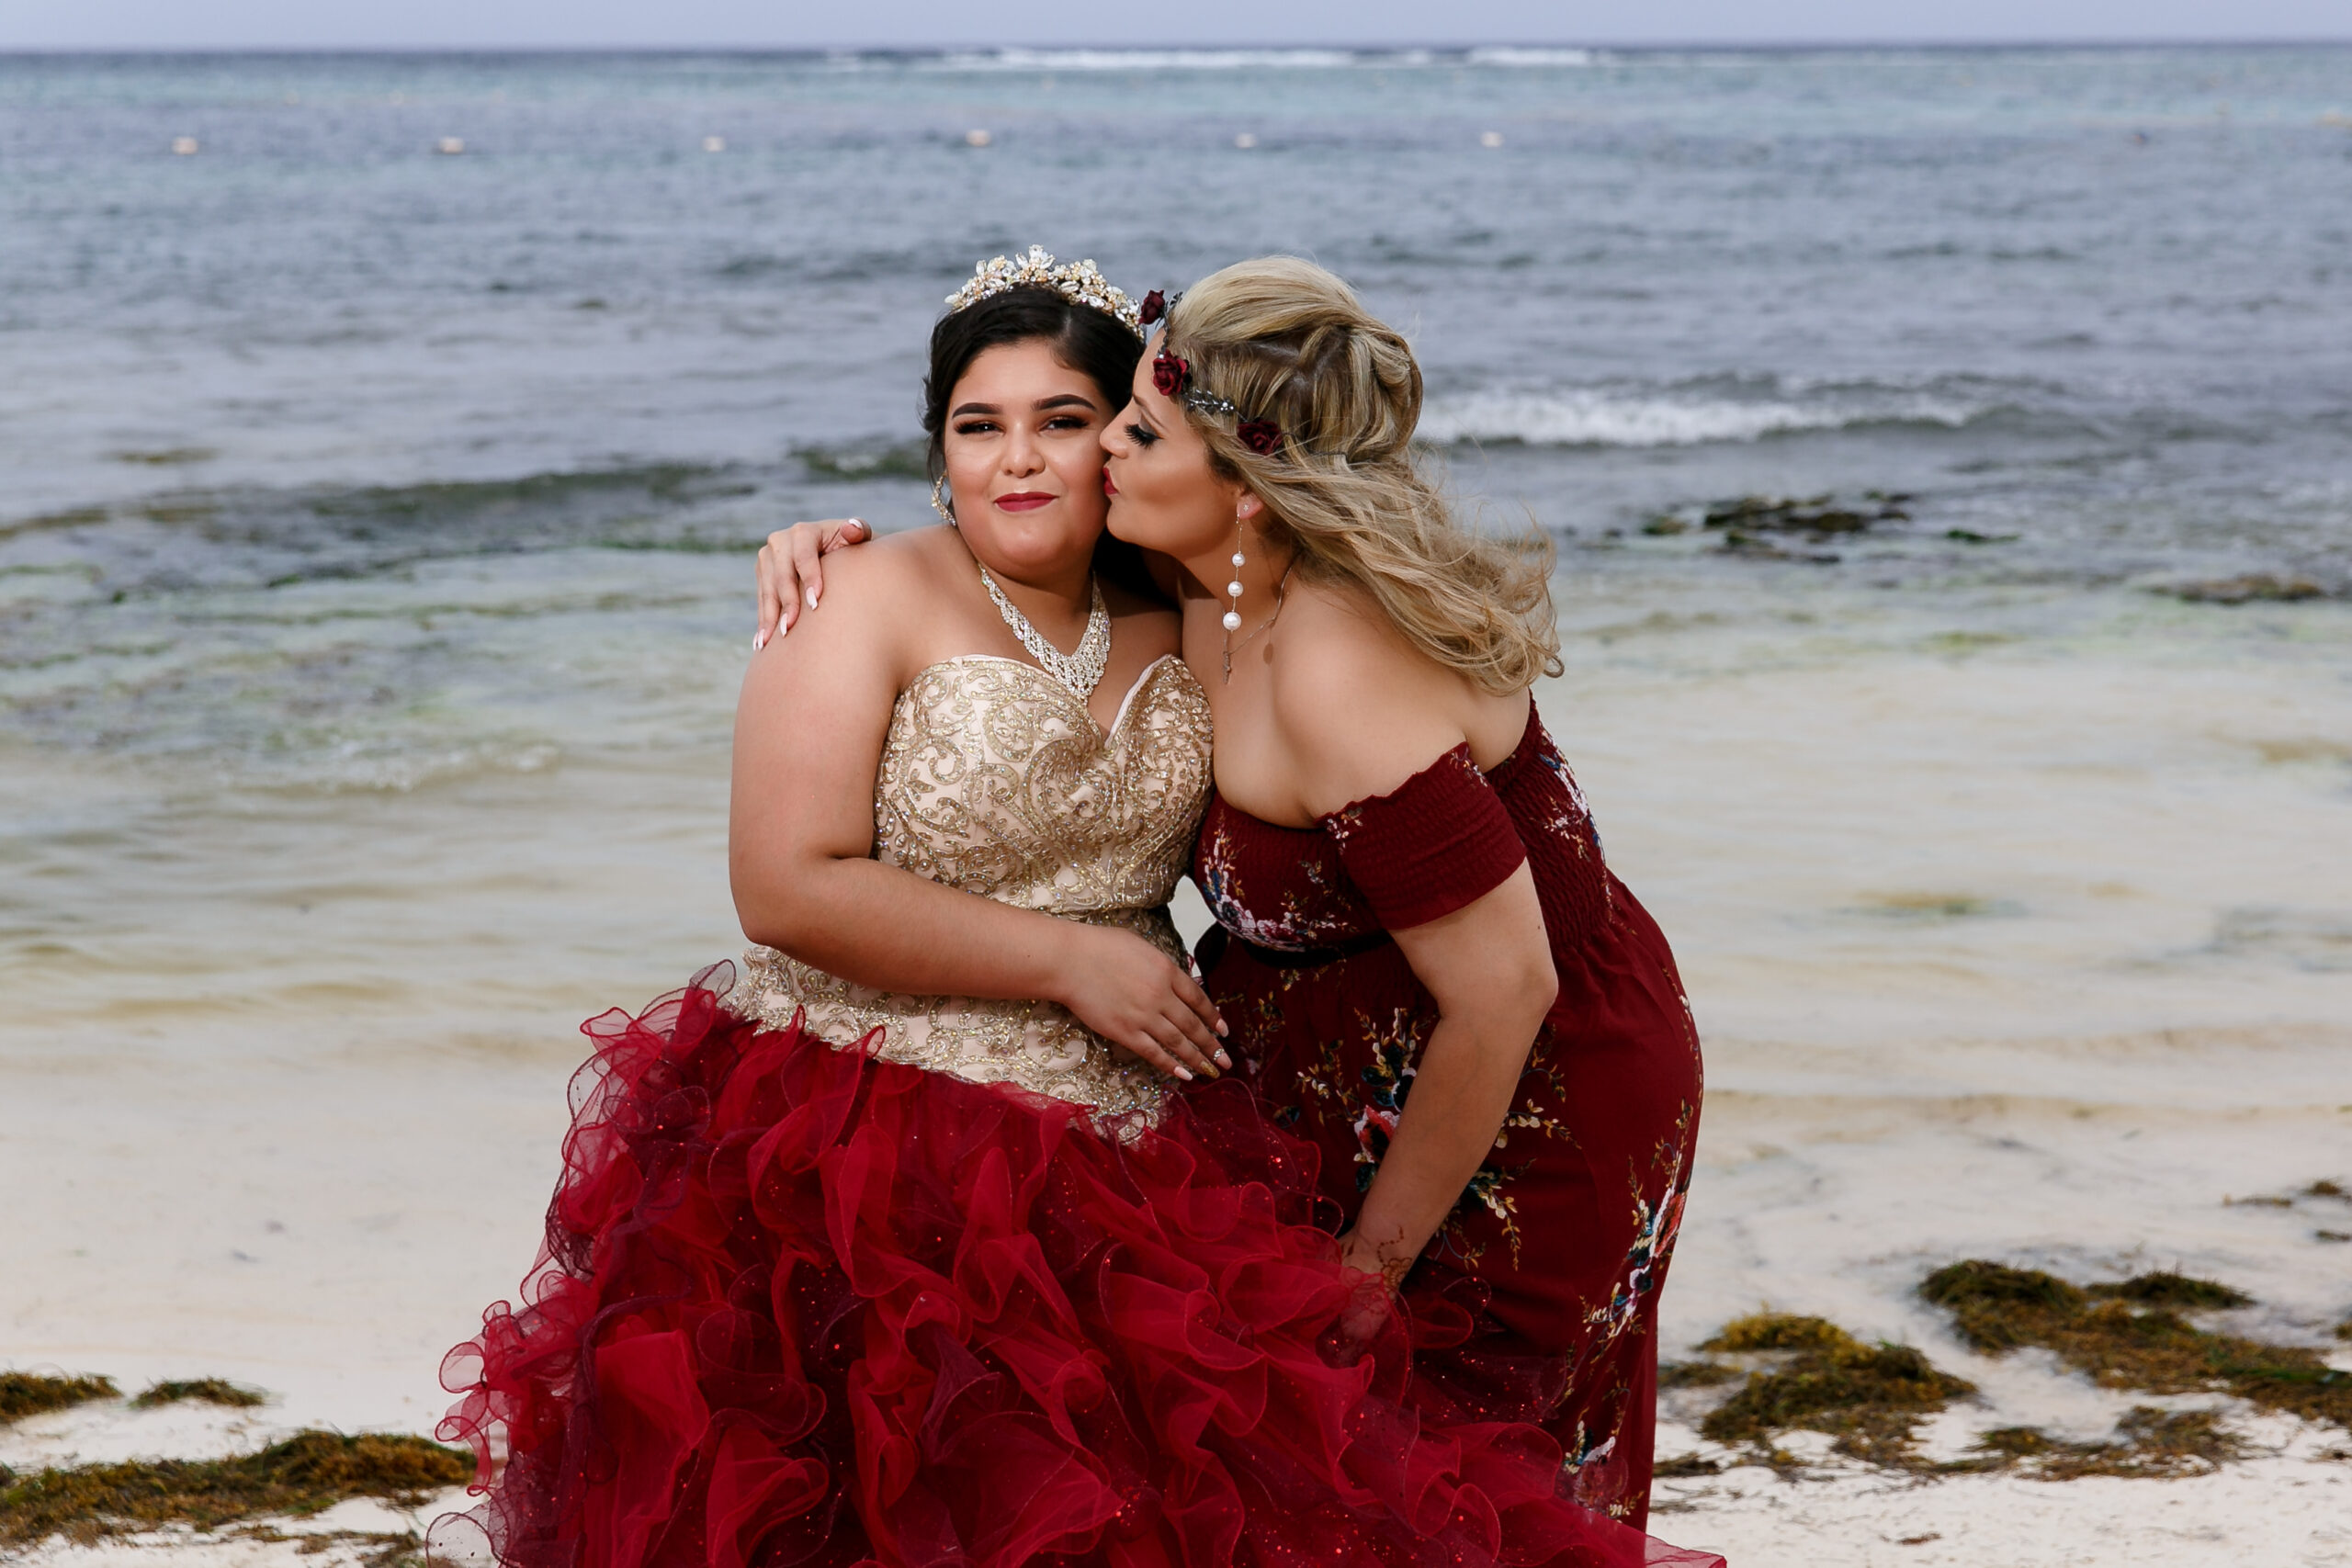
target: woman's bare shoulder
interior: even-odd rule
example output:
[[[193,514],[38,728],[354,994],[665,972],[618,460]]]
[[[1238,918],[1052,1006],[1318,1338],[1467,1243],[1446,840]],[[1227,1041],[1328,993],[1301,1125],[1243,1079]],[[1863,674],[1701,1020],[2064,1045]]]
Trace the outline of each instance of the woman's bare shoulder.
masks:
[[[930,604],[950,590],[950,561],[968,569],[968,554],[946,525],[935,525],[883,536],[864,547],[839,551],[826,558],[821,603],[827,612],[838,607],[850,616],[906,623],[908,612]]]
[[[799,615],[788,633],[773,640],[754,662],[755,673],[765,664],[834,673],[850,666],[903,677],[920,652],[920,629],[938,624],[937,610],[949,592],[940,539],[925,536],[948,533],[943,526],[891,535],[829,557],[819,606]],[[960,552],[961,547],[951,538],[944,543]]]
[[[1315,816],[1326,815],[1359,799],[1389,792],[1468,739],[1462,719],[1462,678],[1412,648],[1374,610],[1348,591],[1317,590],[1296,594],[1284,611],[1285,631],[1271,661],[1272,711],[1304,807]]]

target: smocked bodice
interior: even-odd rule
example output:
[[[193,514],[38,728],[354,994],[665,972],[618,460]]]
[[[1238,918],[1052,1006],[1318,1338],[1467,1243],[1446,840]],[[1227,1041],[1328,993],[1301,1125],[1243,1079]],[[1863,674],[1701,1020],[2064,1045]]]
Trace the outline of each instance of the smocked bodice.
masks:
[[[1193,871],[1212,915],[1231,934],[1264,950],[1296,953],[1341,948],[1435,918],[1491,887],[1525,858],[1532,866],[1555,956],[1563,958],[1592,940],[1607,920],[1612,892],[1600,842],[1579,786],[1540,719],[1532,714],[1514,752],[1488,773],[1477,770],[1466,747],[1457,748],[1391,795],[1356,803],[1305,829],[1265,823],[1215,797],[1200,836]],[[1376,897],[1364,884],[1368,876],[1384,885]]]
[[[878,769],[875,796],[876,859],[950,886],[1032,910],[1136,931],[1182,963],[1183,950],[1164,907],[1186,864],[1209,787],[1211,724],[1205,697],[1182,660],[1165,657],[1143,673],[1106,733],[1080,699],[1031,663],[972,654],[925,668],[898,698]],[[807,1026],[842,1045],[881,1030],[878,1055],[983,1082],[1003,1081],[1113,1114],[1155,1110],[1167,1089],[1159,1074],[1114,1051],[1055,1003],[884,993],[855,985],[763,947],[746,954],[752,1010],[779,1027],[805,1010]]]

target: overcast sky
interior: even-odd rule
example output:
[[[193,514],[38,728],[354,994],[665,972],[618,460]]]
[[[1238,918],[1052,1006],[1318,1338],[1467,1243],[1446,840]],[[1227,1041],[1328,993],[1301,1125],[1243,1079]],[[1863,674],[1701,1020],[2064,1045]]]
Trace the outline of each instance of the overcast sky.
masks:
[[[1278,43],[1304,44],[1981,41],[2352,39],[2352,0],[1972,0],[1963,6],[1905,0],[1182,0],[1158,5],[1122,0],[1046,5],[1038,0],[857,0],[853,5],[786,0],[0,0],[0,49],[275,47],[760,47]]]

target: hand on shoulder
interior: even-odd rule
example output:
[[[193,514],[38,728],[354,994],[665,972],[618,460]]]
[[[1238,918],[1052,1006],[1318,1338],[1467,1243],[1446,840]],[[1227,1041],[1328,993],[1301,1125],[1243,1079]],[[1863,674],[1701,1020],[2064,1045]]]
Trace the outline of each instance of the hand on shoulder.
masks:
[[[832,556],[826,564],[821,615],[801,615],[787,637],[775,639],[755,654],[755,671],[763,660],[780,664],[826,660],[847,654],[864,660],[893,662],[908,630],[925,622],[922,608],[938,590],[941,540],[950,531],[941,525],[893,534]]]

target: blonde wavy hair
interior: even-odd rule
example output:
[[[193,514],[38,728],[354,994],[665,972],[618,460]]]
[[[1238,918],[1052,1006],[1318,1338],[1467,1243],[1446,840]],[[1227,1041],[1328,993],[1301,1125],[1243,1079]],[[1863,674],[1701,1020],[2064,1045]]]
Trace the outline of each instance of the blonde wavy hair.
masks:
[[[1309,578],[1354,584],[1422,653],[1499,695],[1524,690],[1542,675],[1560,673],[1559,636],[1549,591],[1552,546],[1539,532],[1522,547],[1485,537],[1458,523],[1411,449],[1424,393],[1419,368],[1402,336],[1367,312],[1347,284],[1321,266],[1293,257],[1269,255],[1227,266],[1192,286],[1169,310],[1162,349],[1190,363],[1192,388],[1227,400],[1238,412],[1218,414],[1178,401],[1208,446],[1213,469],[1250,488],[1296,547],[1295,569]],[[1240,428],[1261,420],[1280,425],[1281,442],[1263,453],[1243,439]]]

